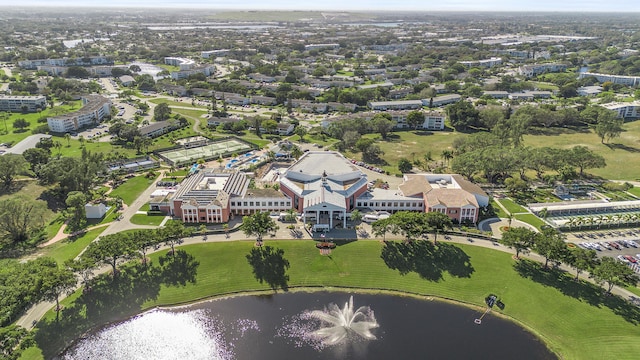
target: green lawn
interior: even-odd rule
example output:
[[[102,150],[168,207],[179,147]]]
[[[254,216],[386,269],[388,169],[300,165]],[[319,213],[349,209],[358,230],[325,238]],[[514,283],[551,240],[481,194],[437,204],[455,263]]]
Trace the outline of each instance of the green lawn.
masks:
[[[363,137],[378,139],[377,144],[385,154],[381,157],[386,163],[381,166],[381,168],[392,173],[400,173],[397,167],[397,164],[400,158],[406,158],[411,161],[416,160],[424,161],[423,157],[427,152],[431,152],[432,159],[439,160],[443,150],[453,150],[452,144],[455,139],[459,137],[468,136],[460,133],[445,131],[437,131],[433,132],[427,131],[397,131],[389,135],[386,141],[382,141],[379,134],[372,134],[364,135]],[[361,153],[350,154],[348,155],[361,161]]]
[[[123,200],[125,204],[130,205],[134,202],[144,190],[151,185],[152,181],[143,176],[137,176],[127,180],[127,181],[112,191],[109,195],[111,197],[120,196]]]
[[[525,222],[534,226],[539,230],[541,230],[541,226],[546,224],[541,219],[536,216],[532,214],[518,214],[520,215],[515,215],[515,219]]]
[[[498,200],[506,209],[508,212],[512,214],[517,213],[527,212],[527,210],[513,201],[509,199],[504,198]]]
[[[67,260],[74,258],[100,234],[106,227],[102,227],[88,232],[82,236],[72,239],[68,238],[43,248],[36,252],[37,256],[47,256],[53,258],[60,264]]]
[[[52,109],[48,108],[38,113],[29,113],[25,114],[19,113],[12,113],[7,119],[0,122],[0,143],[12,142],[16,144],[28,136],[32,135],[31,130],[41,125],[46,125],[46,121],[42,123],[38,123],[38,119],[50,116]],[[81,107],[81,101],[74,101],[64,105],[54,107],[57,109],[61,109],[61,113],[65,113],[79,110]],[[29,122],[30,126],[24,131],[16,132],[13,127],[13,122],[19,118],[24,119]],[[8,133],[4,131],[8,129]]]
[[[508,215],[497,203],[495,199],[492,199],[491,202],[492,207],[497,217],[502,218],[507,218],[508,216]]]
[[[136,214],[131,217],[130,222],[134,224],[140,225],[144,225],[159,226],[162,221],[164,218],[164,216],[155,215],[153,216],[149,216],[145,214]]]
[[[640,187],[634,187],[628,190],[627,191],[632,194],[636,196],[640,197]]]
[[[542,270],[540,264],[527,261],[515,263],[510,254],[481,247],[441,245],[442,262],[436,268],[417,258],[400,254],[424,254],[432,250],[427,243],[414,243],[412,251],[404,252],[405,245],[396,242],[390,245],[386,263],[381,256],[382,244],[377,241],[362,241],[340,244],[329,257],[321,256],[312,241],[267,241],[266,245],[282,248],[286,259],[290,262],[288,287],[342,287],[391,290],[452,299],[476,306],[479,314],[484,308],[483,300],[488,294],[495,293],[506,306],[502,312],[538,334],[552,350],[560,354],[562,359],[635,359],[640,351],[639,335],[640,310],[619,298],[604,296],[600,288],[587,283],[571,281],[572,275]],[[138,285],[123,278],[120,283],[133,284],[121,288],[129,295],[119,299],[115,296],[101,297],[103,304],[92,304],[103,311],[90,312],[96,318],[82,319],[87,315],[71,304],[79,293],[64,301],[66,308],[62,322],[78,335],[84,331],[76,322],[66,322],[71,313],[81,315],[75,320],[93,326],[156,306],[189,302],[213,296],[251,290],[268,290],[268,286],[255,281],[245,256],[253,247],[253,241],[206,243],[183,247],[193,258],[194,278],[183,285],[160,284],[158,288],[148,282]],[[39,339],[50,355],[55,349],[52,336],[65,332],[52,322],[55,315],[51,311],[39,325],[43,332]],[[409,265],[413,270],[403,275],[386,264]],[[30,350],[24,359],[38,359],[38,350]],[[151,255],[153,263],[158,264],[158,258],[167,252]],[[121,313],[114,313],[115,309],[120,309]]]

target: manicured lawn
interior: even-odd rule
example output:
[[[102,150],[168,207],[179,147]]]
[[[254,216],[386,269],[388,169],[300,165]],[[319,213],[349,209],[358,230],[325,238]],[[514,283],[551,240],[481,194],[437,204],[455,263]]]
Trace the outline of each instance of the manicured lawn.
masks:
[[[640,197],[640,187],[634,187],[630,189],[629,188],[628,192],[636,196]]]
[[[11,142],[15,144],[32,134],[31,130],[41,125],[46,125],[46,121],[43,123],[38,123],[38,119],[47,117],[51,115],[51,110],[48,106],[46,109],[38,113],[29,113],[25,114],[19,113],[12,113],[5,121],[4,118],[0,124],[0,143],[4,143]],[[61,113],[65,113],[79,110],[81,107],[81,101],[73,101],[66,105],[58,106],[55,107],[61,109]],[[13,123],[16,119],[24,119],[29,122],[30,126],[25,131],[19,132],[14,132]],[[5,123],[8,133],[5,133]]]
[[[498,200],[507,210],[508,212],[512,214],[517,213],[527,212],[526,209],[509,199],[504,198]]]
[[[138,176],[131,178],[117,188],[112,191],[109,195],[111,197],[120,196],[123,200],[126,205],[131,205],[145,189],[151,185],[152,181],[143,176]]]
[[[463,245],[441,245],[443,261],[436,265],[405,254],[426,254],[431,248],[425,243],[416,243],[409,252],[402,243],[392,243],[383,254],[386,261],[380,256],[384,246],[377,241],[362,241],[340,244],[329,257],[321,256],[311,241],[266,241],[266,245],[274,246],[284,250],[284,256],[290,263],[288,287],[344,287],[393,290],[452,299],[477,306],[479,315],[484,309],[484,297],[494,292],[506,306],[501,312],[529,328],[540,336],[552,350],[558,352],[563,359],[635,359],[640,351],[639,335],[640,310],[617,297],[604,296],[601,289],[588,283],[571,281],[572,275],[542,270],[540,264],[524,261],[516,263],[509,254],[485,248]],[[79,317],[74,320],[93,325],[119,318],[155,306],[182,303],[218,295],[251,290],[269,290],[268,285],[257,282],[245,257],[253,247],[253,241],[196,244],[183,247],[193,258],[191,269],[195,278],[182,284],[161,283],[158,288],[147,282],[134,287],[138,292],[131,293],[128,287],[121,287],[129,295],[119,300],[117,296],[101,298],[104,304],[93,304],[103,311],[91,312],[97,318],[85,320]],[[50,312],[39,326],[45,334],[53,334],[60,329],[53,323],[54,313]],[[64,302],[67,309],[62,316],[74,313],[84,318],[87,314],[76,310],[71,302],[79,293]],[[55,348],[49,343],[53,339],[44,335],[39,338],[50,354]],[[389,266],[408,266],[409,271],[404,275]],[[159,264],[159,256],[165,256],[166,250],[151,256],[153,264]],[[72,323],[66,329],[80,334],[83,330]],[[37,351],[31,350],[29,358],[38,359]],[[124,278],[119,283],[129,284]]]
[[[145,214],[135,214],[130,218],[131,223],[139,225],[144,225],[159,226],[162,221],[164,218],[164,216],[155,215],[153,216],[149,216]]]
[[[534,226],[539,230],[541,230],[541,226],[546,224],[543,221],[536,216],[532,214],[518,214],[520,215],[515,215],[515,219],[525,222]]]
[[[392,173],[399,173],[397,165],[400,158],[406,158],[411,161],[416,160],[424,161],[424,156],[427,152],[431,152],[432,159],[440,161],[442,152],[444,149],[453,150],[452,144],[455,139],[459,137],[468,136],[460,133],[445,131],[436,131],[432,132],[428,131],[420,131],[416,132],[412,131],[398,131],[389,135],[386,141],[381,140],[379,134],[372,134],[364,135],[363,137],[378,139],[376,143],[385,154],[381,157],[386,163],[380,167]],[[358,153],[351,156],[361,161],[361,154]]]
[[[492,199],[491,202],[492,207],[497,217],[502,218],[507,218],[508,216],[508,215],[497,203],[495,199]]]
[[[150,207],[148,203],[145,204],[138,209],[138,211],[149,211],[150,209]]]
[[[102,227],[90,231],[83,235],[74,239],[70,239],[68,238],[43,248],[37,252],[37,256],[48,256],[53,258],[60,264],[67,260],[74,258],[100,234],[106,227]]]

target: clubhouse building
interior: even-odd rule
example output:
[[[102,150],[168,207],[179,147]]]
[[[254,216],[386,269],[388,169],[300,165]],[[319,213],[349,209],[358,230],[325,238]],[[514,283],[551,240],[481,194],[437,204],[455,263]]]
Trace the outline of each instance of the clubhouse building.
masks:
[[[343,220],[355,209],[365,212],[436,211],[446,214],[454,221],[476,223],[481,208],[488,205],[489,197],[480,187],[454,174],[407,174],[398,189],[386,189],[374,188],[360,168],[338,152],[324,151],[311,151],[306,153],[279,177],[280,190],[268,189],[249,189],[249,177],[244,173],[218,173],[211,171],[200,171],[188,177],[175,189],[160,189],[153,194],[150,203],[151,210],[159,210],[191,223],[225,223],[233,216],[267,211],[276,214],[292,209],[301,216],[305,224],[310,224],[313,231],[325,231],[344,224]]]

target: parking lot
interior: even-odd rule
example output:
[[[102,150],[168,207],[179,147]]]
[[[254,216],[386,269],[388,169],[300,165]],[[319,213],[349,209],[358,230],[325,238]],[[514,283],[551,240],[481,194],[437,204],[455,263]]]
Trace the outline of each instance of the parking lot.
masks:
[[[634,229],[624,229],[620,230],[594,231],[569,234],[569,240],[579,247],[596,250],[598,257],[608,256],[613,257],[630,265],[637,265],[636,272],[640,272],[640,230]]]

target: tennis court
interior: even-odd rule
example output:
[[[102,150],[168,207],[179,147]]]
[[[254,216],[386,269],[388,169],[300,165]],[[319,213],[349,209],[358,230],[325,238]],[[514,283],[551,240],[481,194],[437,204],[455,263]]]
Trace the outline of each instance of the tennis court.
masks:
[[[235,153],[239,154],[251,150],[252,146],[250,144],[238,139],[226,139],[198,147],[186,149],[178,149],[161,152],[158,154],[168,162],[175,165],[181,165],[193,163],[200,159],[208,160],[220,158],[220,156],[225,157]]]

